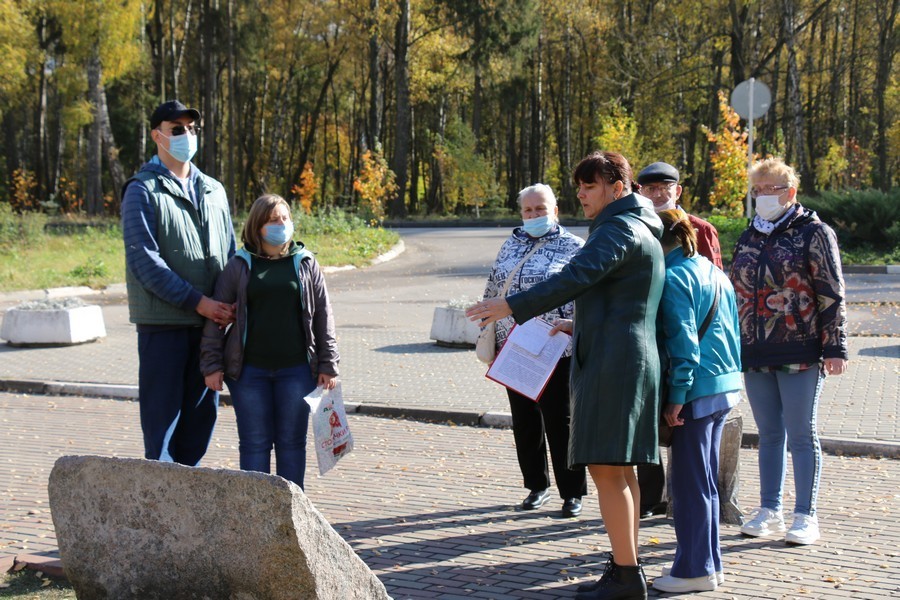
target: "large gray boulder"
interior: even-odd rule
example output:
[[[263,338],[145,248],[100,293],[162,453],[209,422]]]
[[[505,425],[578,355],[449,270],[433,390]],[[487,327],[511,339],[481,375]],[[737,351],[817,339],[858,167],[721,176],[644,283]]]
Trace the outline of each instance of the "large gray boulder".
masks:
[[[292,599],[389,599],[385,588],[296,485],[281,478],[261,473],[190,467],[154,461],[88,456],[66,456],[57,460],[49,479],[50,506],[64,569],[80,600],[105,599],[208,599],[213,600]]]

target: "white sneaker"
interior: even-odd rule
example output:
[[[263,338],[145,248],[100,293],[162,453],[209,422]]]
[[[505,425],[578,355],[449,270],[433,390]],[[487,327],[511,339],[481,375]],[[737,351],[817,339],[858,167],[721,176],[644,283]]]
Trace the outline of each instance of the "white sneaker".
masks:
[[[794,513],[794,519],[792,524],[785,536],[786,543],[805,545],[815,543],[820,537],[820,533],[817,516],[813,516],[796,513]]]
[[[784,532],[786,528],[782,513],[767,508],[761,507],[755,510],[751,519],[743,524],[740,529],[743,534],[754,537],[759,537],[769,535],[776,532]]]
[[[725,576],[723,571],[716,571],[715,576],[717,585],[723,585],[725,581]],[[672,563],[668,563],[661,567],[661,575],[666,576],[670,575],[672,567]]]
[[[652,586],[655,589],[666,592],[679,593],[689,592],[716,591],[717,584],[715,575],[711,575],[693,578],[681,578],[665,575],[654,579]]]

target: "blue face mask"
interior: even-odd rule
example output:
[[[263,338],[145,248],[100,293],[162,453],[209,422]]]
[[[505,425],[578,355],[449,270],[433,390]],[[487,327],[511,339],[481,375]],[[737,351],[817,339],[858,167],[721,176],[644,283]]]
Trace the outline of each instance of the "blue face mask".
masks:
[[[280,246],[290,241],[292,237],[294,230],[292,222],[280,224],[268,224],[263,227],[263,241],[274,246]]]
[[[556,224],[556,220],[548,214],[543,216],[531,219],[523,220],[523,227],[525,231],[529,236],[537,238],[542,236],[549,232],[552,227]]]
[[[181,135],[168,137],[160,132],[162,136],[169,140],[169,147],[167,150],[160,145],[172,158],[179,162],[185,163],[190,161],[196,152],[197,148],[197,138],[194,134],[187,132]]]

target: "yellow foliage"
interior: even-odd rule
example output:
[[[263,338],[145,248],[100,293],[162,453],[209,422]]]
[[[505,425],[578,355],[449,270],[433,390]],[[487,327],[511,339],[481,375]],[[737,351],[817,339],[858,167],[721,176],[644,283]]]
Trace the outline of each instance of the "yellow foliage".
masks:
[[[747,165],[748,149],[748,132],[741,130],[739,123],[740,117],[730,106],[724,92],[719,91],[719,108],[723,121],[718,131],[714,132],[704,127],[707,139],[715,145],[711,153],[711,160],[714,177],[714,183],[709,200],[714,211],[732,217],[739,217],[743,214],[744,204],[748,188]]]
[[[0,112],[7,103],[16,98],[17,93],[25,83],[27,77],[25,68],[29,58],[29,48],[34,47],[34,30],[13,0],[0,0]]]
[[[11,182],[10,205],[15,211],[20,213],[26,211],[40,208],[39,201],[35,194],[37,183],[34,172],[20,168],[13,171]]]
[[[395,175],[390,169],[379,148],[374,151],[368,150],[362,155],[362,163],[359,176],[353,182],[354,190],[359,194],[365,209],[371,213],[371,217],[381,223],[385,215],[385,206],[397,195],[398,187],[395,182]]]
[[[600,133],[594,138],[594,142],[599,149],[621,153],[633,167],[647,163],[641,154],[637,123],[633,116],[629,115],[617,101],[609,113],[599,118]]]
[[[307,161],[301,174],[299,183],[293,185],[291,192],[298,202],[303,211],[307,214],[311,214],[318,190],[318,182],[311,163]]]

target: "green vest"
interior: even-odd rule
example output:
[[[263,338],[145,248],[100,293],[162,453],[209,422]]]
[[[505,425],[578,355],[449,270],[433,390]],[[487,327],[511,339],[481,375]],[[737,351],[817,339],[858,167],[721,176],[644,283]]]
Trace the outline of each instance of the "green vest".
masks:
[[[219,182],[200,173],[197,182],[197,191],[200,209],[196,209],[177,181],[153,171],[139,171],[125,185],[143,185],[148,192],[156,217],[157,241],[160,256],[167,266],[205,296],[212,297],[216,280],[228,259],[228,253],[233,230],[225,190]],[[165,301],[145,289],[126,268],[126,280],[129,303],[130,321],[135,324],[202,326],[205,319],[193,309],[186,310]]]

